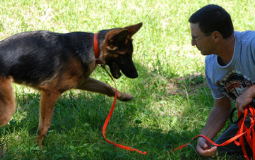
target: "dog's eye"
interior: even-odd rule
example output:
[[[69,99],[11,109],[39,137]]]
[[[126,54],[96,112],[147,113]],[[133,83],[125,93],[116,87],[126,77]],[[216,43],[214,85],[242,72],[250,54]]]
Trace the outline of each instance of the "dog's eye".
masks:
[[[117,50],[118,53],[121,54],[125,54],[128,50],[129,49],[125,47],[127,46],[119,46]]]

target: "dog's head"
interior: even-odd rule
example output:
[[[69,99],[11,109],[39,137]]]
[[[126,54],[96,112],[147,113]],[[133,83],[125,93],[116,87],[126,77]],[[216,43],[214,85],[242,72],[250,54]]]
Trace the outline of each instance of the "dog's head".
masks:
[[[141,27],[143,23],[138,23],[140,24],[133,25],[123,28],[119,28],[111,30],[106,34],[105,39],[103,43],[103,52],[102,59],[103,63],[109,66],[112,76],[117,79],[121,76],[121,74],[120,70],[121,70],[123,74],[130,78],[137,78],[138,74],[133,62],[132,59],[133,50],[132,37]]]

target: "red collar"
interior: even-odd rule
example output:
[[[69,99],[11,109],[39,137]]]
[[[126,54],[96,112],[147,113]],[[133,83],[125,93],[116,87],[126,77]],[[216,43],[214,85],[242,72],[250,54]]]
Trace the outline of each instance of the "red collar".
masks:
[[[102,61],[99,59],[100,55],[100,51],[98,43],[98,36],[97,38],[98,33],[95,33],[94,36],[94,50],[95,54],[96,64],[102,64]]]

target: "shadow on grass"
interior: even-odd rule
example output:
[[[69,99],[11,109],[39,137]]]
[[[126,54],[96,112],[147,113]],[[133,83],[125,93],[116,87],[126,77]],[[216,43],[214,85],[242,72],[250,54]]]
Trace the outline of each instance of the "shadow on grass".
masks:
[[[169,94],[167,86],[171,78],[157,75],[153,72],[147,72],[147,69],[142,66],[137,66],[141,70],[139,78],[130,80],[125,78],[119,81],[129,81],[130,87],[125,89],[135,97],[131,102],[121,102],[117,101],[115,109],[106,132],[106,137],[113,142],[133,147],[143,151],[148,151],[150,158],[158,158],[171,159],[172,155],[175,157],[187,159],[186,157],[193,159],[198,159],[197,155],[193,147],[188,147],[182,150],[166,155],[165,153],[185,143],[190,142],[193,137],[199,133],[200,128],[190,129],[189,122],[179,121],[183,123],[183,127],[176,128],[174,127],[167,131],[160,129],[159,124],[152,123],[145,123],[145,121],[153,121],[155,117],[157,119],[160,115],[153,111],[153,103],[159,101],[164,101],[171,103],[170,99],[174,97],[182,95],[177,95]],[[138,159],[145,157],[136,153],[132,153],[116,148],[109,144],[103,139],[102,132],[102,128],[114,99],[102,95],[80,91],[71,91],[62,95],[56,103],[51,127],[45,139],[45,150],[38,154],[40,157],[45,151],[47,154],[46,158],[60,156],[71,158],[103,158],[110,159],[114,157],[121,159],[133,159],[130,157],[136,157]],[[36,93],[28,93],[16,96],[18,107],[13,119],[8,126],[2,128],[0,131],[2,137],[24,129],[28,132],[29,136],[35,137],[39,121],[39,107],[40,95]],[[187,101],[187,95],[183,95],[184,101],[194,106],[181,110],[181,116],[190,117],[188,116],[192,109],[197,103],[197,99],[190,97]],[[11,149],[16,146],[10,144],[6,154],[12,155],[18,151]],[[31,158],[30,153],[26,150],[20,150],[21,154]],[[176,77],[175,73],[171,73],[170,77]],[[106,77],[107,73],[99,73]],[[143,115],[149,119],[142,118]],[[103,78],[105,83],[108,80]],[[173,120],[174,116],[169,119]],[[16,144],[23,143],[20,141]]]

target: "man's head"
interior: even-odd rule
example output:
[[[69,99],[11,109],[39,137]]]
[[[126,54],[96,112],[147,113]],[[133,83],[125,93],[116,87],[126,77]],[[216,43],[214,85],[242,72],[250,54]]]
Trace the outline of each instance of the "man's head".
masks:
[[[216,31],[217,31],[221,34],[223,38],[229,38],[232,34],[234,30],[231,18],[228,12],[227,12],[221,7],[217,5],[211,4],[203,7],[191,15],[190,19],[189,17],[189,22],[192,23],[198,23],[198,25],[201,31],[206,34],[206,33],[210,33]]]
[[[229,14],[221,7],[220,6],[211,4],[212,5],[209,5],[205,6],[197,11],[193,14],[191,16],[189,19],[191,31],[192,39],[192,46],[196,45],[196,47],[200,50],[202,55],[216,54],[214,53],[219,51],[217,49],[219,45],[225,39],[226,39],[230,38],[233,34],[234,30],[231,18]]]

